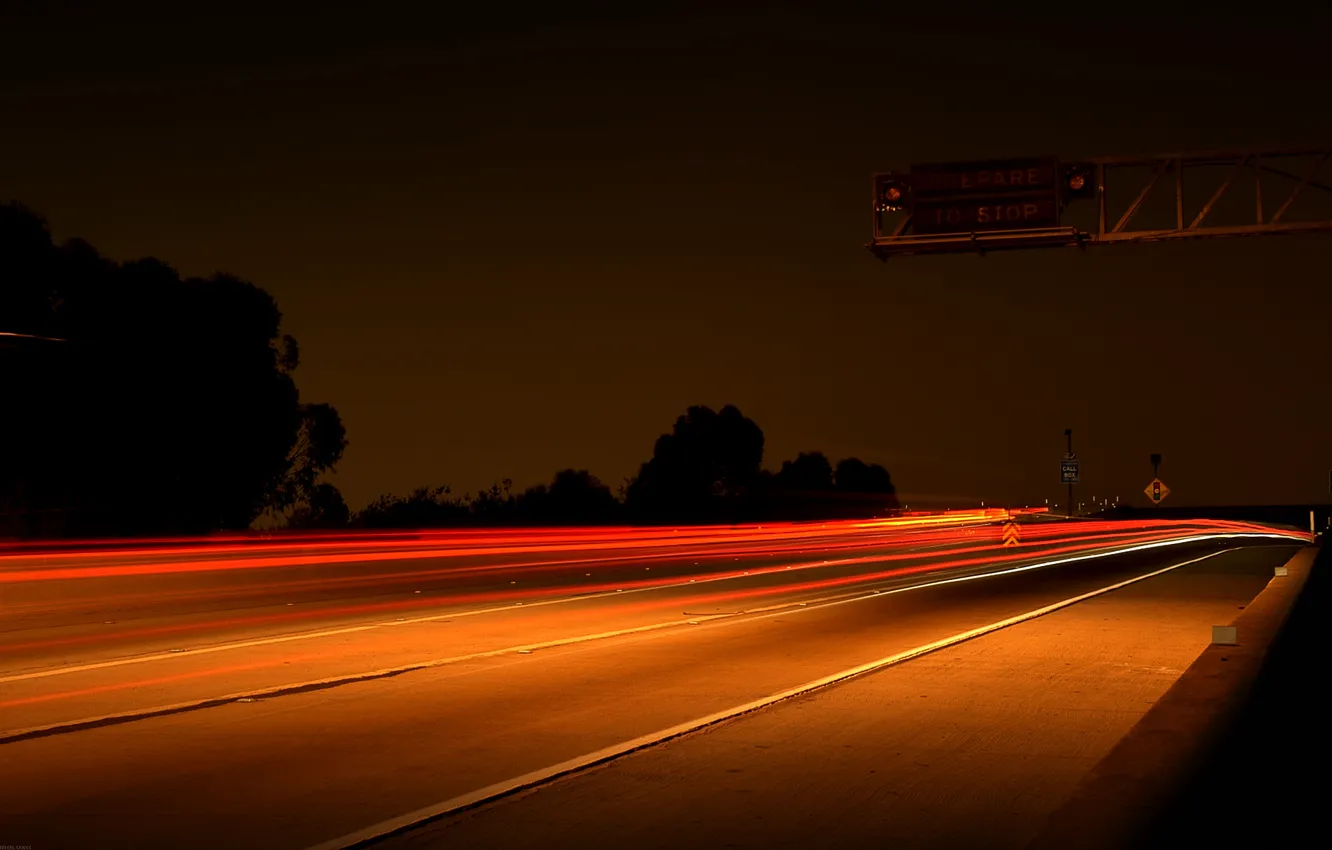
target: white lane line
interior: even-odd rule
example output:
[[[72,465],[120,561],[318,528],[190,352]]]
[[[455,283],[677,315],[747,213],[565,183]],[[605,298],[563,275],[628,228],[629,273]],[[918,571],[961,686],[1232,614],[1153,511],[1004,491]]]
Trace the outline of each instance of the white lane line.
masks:
[[[813,691],[890,666],[1029,621],[1097,597],[1224,553],[1214,552],[1123,581],[975,629],[963,632],[814,680],[758,699],[610,746],[462,794],[444,801],[312,846],[307,850],[352,850],[441,818],[547,782],[670,740]]]
[[[1124,549],[1090,554],[887,589],[874,589],[804,601],[791,600],[734,614],[686,615],[687,619],[670,621],[430,660],[373,671],[349,674],[195,700],[0,732],[0,744],[37,737],[213,707],[244,700],[248,701],[361,682],[514,653],[529,654],[532,650],[554,648],[684,626],[718,623],[745,622],[763,617],[806,612],[911,591],[1035,570],[1077,561],[1114,556],[1141,550],[1226,537],[1285,537],[1281,535],[1249,534],[1226,534],[1144,544]],[[1212,557],[1225,552],[1216,552],[1203,557]]]
[[[1222,538],[1250,537],[1288,539],[1289,535],[1253,533],[1225,533],[1144,544],[1007,568],[963,575],[886,589],[875,589],[868,593],[858,592],[850,597],[830,599],[826,598],[797,603],[790,601],[764,607],[748,609],[739,613],[746,615],[762,614],[795,605],[803,606],[810,605],[806,610],[814,610],[866,599],[963,582],[996,577],[1052,567],[1079,561],[1118,556],[1140,551],[1193,542],[1202,542]]]
[[[864,664],[737,706],[645,735],[481,788],[313,846],[306,850],[351,850],[446,816],[582,770],[802,695],[1019,624],[1136,583],[1225,553],[1216,552],[1166,567],[1030,611]]]
[[[520,605],[526,608],[543,607],[597,599],[621,593],[635,594],[675,589],[694,584],[705,584],[742,579],[749,573],[693,578],[684,581],[668,582],[624,590],[607,591],[522,603],[506,603],[502,605],[388,621],[294,633],[187,649],[176,649],[162,652],[0,676],[0,684],[31,680],[205,654],[357,633],[381,628],[435,622],[509,611]],[[802,570],[837,567],[847,559],[843,558],[815,564],[803,562]],[[762,575],[776,574],[781,564],[768,568]],[[932,547],[918,547],[903,550],[907,552],[921,551]]]
[[[392,621],[372,623],[275,636],[187,649],[179,649],[143,655],[0,676],[0,684],[26,681],[185,657],[363,632],[388,627],[403,626],[511,611],[517,606],[512,602],[499,606],[438,614]],[[618,593],[642,593],[686,587],[690,584],[703,584],[740,579],[744,575],[723,575],[635,588],[625,591],[610,591],[529,602],[522,607],[533,608],[598,599]],[[1230,536],[1270,536],[1259,534],[1231,534],[1227,535],[1205,535],[1125,548],[1115,548],[1096,553],[1040,563],[1014,570],[1036,569],[1096,557],[1104,557],[1164,545],[1172,545]],[[838,566],[841,561],[830,561],[806,568],[813,569]],[[1004,572],[974,574],[950,581],[967,580]],[[787,605],[782,604],[752,610],[747,613],[756,613]],[[765,575],[777,572],[775,566]],[[919,585],[927,588],[938,583]]]
[[[235,702],[244,702],[390,677],[407,673],[510,654],[531,654],[533,650],[554,648],[662,630],[683,625],[693,626],[718,621],[740,620],[742,615],[772,616],[792,607],[793,612],[810,611],[871,597],[881,591],[870,594],[840,595],[804,602],[784,602],[747,612],[684,615],[690,619],[668,621],[621,629],[514,646],[436,659],[372,671],[348,674],[166,705],[147,707],[122,712],[0,732],[0,744],[37,737],[213,707]],[[910,585],[887,592],[894,593],[931,585]]]
[[[161,661],[236,649],[247,649],[254,646],[265,646],[310,638],[333,637],[395,626],[405,626],[445,620],[461,620],[461,618],[501,612],[511,612],[515,605],[507,604],[493,608],[476,609],[449,614],[434,614],[428,617],[418,617],[404,620],[320,630],[320,632],[309,632],[230,643],[219,643],[215,646],[202,646],[195,649],[173,650],[147,655],[137,655],[131,658],[119,658],[67,667],[54,667],[48,670],[39,670],[0,677],[0,685],[10,682],[22,682],[61,675],[98,670],[154,661]],[[979,573],[916,584],[888,590],[874,590],[877,595],[899,593],[950,584],[961,581],[974,581],[980,578],[1027,572],[1027,570],[1044,569],[1073,562],[1118,556],[1142,550],[1228,538],[1242,537],[1285,538],[1279,534],[1242,533],[1206,534],[1195,537],[1183,537],[1171,540],[1107,550],[1049,561],[1043,561],[1008,569]],[[281,686],[278,690],[307,689],[339,681],[355,681],[362,678],[372,678],[456,662],[476,658],[484,658],[517,650],[523,647],[508,647],[501,649],[424,662],[365,673],[353,674],[310,682],[304,682]],[[569,638],[542,646],[556,646],[568,642],[576,643],[648,630],[665,628],[675,622],[671,620],[670,624],[655,624],[633,629]],[[718,576],[674,584],[631,589],[625,593],[639,593],[678,588],[686,588],[691,584],[708,584],[719,581],[730,581],[744,576]],[[610,592],[604,592],[528,603],[524,608],[539,608],[543,606],[590,600],[615,595]],[[824,597],[802,602],[801,607],[806,605],[823,608],[828,605],[838,605],[864,598],[855,593],[851,598],[836,597],[836,601],[830,602]],[[787,601],[761,608],[747,609],[741,614],[759,614],[789,608],[794,602]],[[170,710],[174,706],[164,706],[145,710],[154,712]],[[129,713],[124,717],[137,717],[137,713]],[[4,741],[8,734],[0,734],[0,741]],[[208,699],[209,706],[215,699]],[[193,703],[181,703],[181,705],[193,705]],[[122,717],[118,714],[107,717]],[[837,562],[830,562],[834,567]]]
[[[534,650],[558,647],[652,631],[721,618],[727,615],[705,615],[700,617],[662,622],[648,625],[466,654],[373,671],[331,677],[162,706],[158,706],[22,729],[0,732],[0,744],[64,731],[68,731],[216,706],[238,701],[258,699],[388,677],[416,671],[516,653],[527,654]]]
[[[182,650],[169,651],[9,675],[0,677],[0,684],[110,668],[232,650],[355,633],[384,628],[450,620],[494,613],[511,612],[515,607],[534,608],[598,599],[620,593],[634,594],[686,587],[690,584],[705,584],[743,578],[748,575],[728,574],[612,591],[607,591],[529,602],[508,603],[485,608],[435,614],[426,616],[289,634]],[[829,561],[822,564],[808,566],[803,569],[814,569],[838,565],[842,561]]]

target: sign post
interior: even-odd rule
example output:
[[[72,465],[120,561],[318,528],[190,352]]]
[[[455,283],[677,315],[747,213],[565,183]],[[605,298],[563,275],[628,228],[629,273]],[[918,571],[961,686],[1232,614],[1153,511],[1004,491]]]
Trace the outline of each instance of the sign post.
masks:
[[[1067,451],[1061,463],[1061,482],[1068,484],[1068,501],[1066,507],[1066,516],[1072,517],[1074,508],[1073,501],[1073,485],[1079,482],[1079,462],[1072,448],[1072,429],[1065,429],[1065,434],[1067,441]]]

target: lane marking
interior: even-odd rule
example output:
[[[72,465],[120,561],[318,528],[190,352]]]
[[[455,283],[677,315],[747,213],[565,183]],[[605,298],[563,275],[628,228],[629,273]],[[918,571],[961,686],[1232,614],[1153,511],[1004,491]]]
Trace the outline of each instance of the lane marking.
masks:
[[[234,702],[283,696],[387,678],[413,672],[516,653],[527,654],[533,650],[562,647],[684,626],[746,622],[780,614],[802,613],[854,602],[962,582],[998,577],[1079,561],[1127,554],[1135,551],[1209,540],[1216,536],[1149,543],[1110,552],[1093,553],[999,570],[995,570],[891,588],[862,590],[803,601],[790,600],[733,614],[685,615],[690,619],[676,620],[441,658],[373,671],[342,675],[160,706],[156,706],[20,729],[0,733],[0,745],[19,741],[220,706]],[[1279,535],[1254,534],[1228,534],[1223,537],[1286,537]],[[1224,550],[1203,557],[1212,557],[1232,550]]]
[[[1129,554],[1133,552],[1192,542],[1204,542],[1221,537],[1252,537],[1290,539],[1287,535],[1252,533],[1228,533],[1176,540],[1154,542],[1111,551],[1092,553],[996,570],[938,579],[927,582],[886,589],[876,589],[867,594],[860,592],[849,598],[837,598],[829,597],[813,600],[813,607],[805,610],[814,610],[866,599],[917,590],[1047,568],[1073,562]],[[789,602],[741,611],[745,615],[761,614],[796,604],[800,607],[806,606],[806,602],[795,603]],[[1236,550],[1224,550],[1208,556],[1209,557]]]
[[[1160,569],[999,621],[829,675],[783,691],[617,744],[472,791],[311,847],[306,850],[350,850],[362,847],[439,819],[587,769],[794,698],[1031,620],[1087,600],[1225,553],[1215,552]]]
[[[620,589],[524,603],[508,603],[484,608],[434,614],[426,616],[289,634],[182,650],[175,650],[16,674],[0,677],[0,684],[103,669],[162,660],[311,639],[363,632],[383,628],[442,621],[494,613],[510,612],[517,606],[532,608],[599,599],[619,593],[642,593],[686,587],[690,584],[704,584],[744,578],[738,575],[721,575],[629,589]],[[825,563],[812,568],[830,565]]]
[[[60,579],[101,579],[161,575],[161,567],[185,567],[167,571],[175,574],[330,565],[346,565],[446,558],[557,554],[563,552],[578,554],[619,550],[642,550],[645,554],[626,557],[640,559],[645,556],[677,557],[673,554],[683,546],[708,547],[700,552],[716,553],[719,558],[731,554],[717,550],[768,543],[833,548],[850,535],[882,540],[943,530],[991,524],[993,519],[970,518],[928,524],[929,528],[913,523],[897,526],[889,521],[854,523],[847,529],[828,532],[813,529],[755,534],[758,529],[731,528],[731,533],[720,537],[702,534],[613,537],[572,546],[552,545],[548,542],[493,544],[474,544],[468,549],[438,541],[426,541],[417,546],[374,547],[359,551],[349,551],[344,543],[330,547],[234,547],[212,554],[225,554],[229,557],[160,562],[156,560],[99,566],[50,565],[50,559],[79,560],[88,557],[189,557],[190,551],[131,550],[118,552],[7,554],[0,552],[0,583]],[[4,568],[7,562],[40,561],[17,569]],[[587,557],[564,558],[561,563],[582,563]]]
[[[218,706],[247,699],[258,699],[286,695],[391,677],[411,672],[516,653],[523,654],[536,650],[576,644],[690,624],[690,620],[675,620],[637,627],[484,651],[367,672],[332,677],[161,706],[146,708],[0,733],[0,745],[17,741]],[[718,619],[726,615],[713,615],[702,620]]]
[[[515,568],[520,569],[562,567],[590,564],[629,564],[645,561],[668,561],[701,557],[710,560],[724,559],[729,554],[717,554],[714,550],[702,549],[694,551],[626,555],[614,558],[594,557],[557,560],[524,561],[501,565],[444,568],[433,570],[334,577],[329,580],[294,580],[267,585],[265,589],[275,592],[301,587],[328,587],[334,584],[365,583],[368,578],[405,584],[414,581]],[[922,529],[888,535],[876,535],[874,539],[863,543],[849,542],[840,538],[829,538],[826,545],[820,551],[853,552],[888,544],[897,539],[938,531]],[[173,591],[164,593],[144,593],[118,598],[125,601],[140,601],[146,598],[155,601],[183,597],[188,599],[199,595],[197,591]],[[30,603],[14,606],[14,611],[50,613],[50,603]],[[779,559],[779,555],[766,550],[742,550],[741,554],[746,557]],[[923,551],[957,545],[955,541],[908,547],[904,551]],[[243,596],[251,591],[244,588],[209,597],[216,598]],[[363,596],[342,596],[323,601],[338,601],[349,598],[357,599]],[[372,560],[365,563],[378,563]],[[336,567],[345,565],[331,564]]]
[[[524,603],[508,603],[484,608],[434,614],[425,616],[295,633],[187,649],[176,649],[147,654],[0,676],[0,684],[23,681],[218,652],[357,633],[381,628],[435,622],[509,611],[518,606],[533,608],[599,599],[619,593],[636,594],[681,588],[691,584],[707,584],[744,578],[746,575],[731,574],[697,578],[635,588],[603,591]],[[801,562],[801,570],[834,567],[844,563],[845,558],[816,564]],[[779,572],[778,565],[761,574],[766,578]],[[934,547],[913,547],[903,552],[923,551]]]
[[[0,676],[0,684],[19,682],[145,663],[290,642],[351,634],[384,628],[450,620],[493,613],[509,612],[523,603],[506,603],[497,606],[394,620],[267,637],[187,649],[174,649],[148,654]],[[739,575],[723,575],[623,590],[608,591],[530,602],[521,607],[533,608],[600,599],[618,593],[643,593],[682,588],[692,584],[706,584],[743,578]],[[1056,565],[1094,557],[1106,557],[1161,545],[1174,545],[1228,536],[1270,536],[1234,534],[1230,535],[1206,535],[1112,549],[1019,567],[1017,571]],[[826,561],[808,568],[836,567],[841,561]],[[775,568],[764,576],[774,575],[778,572]],[[989,573],[970,575],[978,577]]]

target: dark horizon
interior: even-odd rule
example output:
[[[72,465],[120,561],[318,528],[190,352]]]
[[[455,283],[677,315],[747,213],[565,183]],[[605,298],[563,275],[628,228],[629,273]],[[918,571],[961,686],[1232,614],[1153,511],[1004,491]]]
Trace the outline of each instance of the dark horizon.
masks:
[[[46,216],[58,240],[81,236],[118,261],[154,255],[190,276],[229,270],[272,293],[301,348],[300,393],[339,408],[351,443],[333,479],[354,509],[383,493],[445,484],[472,493],[508,476],[521,489],[572,466],[618,487],[688,405],[735,405],[764,429],[767,469],[810,449],[884,465],[904,502],[1043,504],[1064,498],[1055,470],[1069,426],[1082,464],[1081,494],[1143,504],[1155,451],[1175,505],[1326,502],[1332,449],[1322,417],[1331,298],[1324,281],[1332,237],[1314,236],[877,261],[867,253],[869,175],[915,162],[1054,153],[1069,157],[1272,144],[1328,144],[1332,129],[1318,39],[1332,21],[1327,8],[1204,20],[1158,11],[1155,25],[1080,9],[1036,27],[996,11],[904,14],[868,4],[692,7],[689,12],[575,10],[525,16],[517,29],[495,12],[371,20],[337,7],[277,16],[257,9],[225,15],[143,3],[91,12],[6,11],[0,21],[15,47],[1,61],[0,199],[18,199]]]

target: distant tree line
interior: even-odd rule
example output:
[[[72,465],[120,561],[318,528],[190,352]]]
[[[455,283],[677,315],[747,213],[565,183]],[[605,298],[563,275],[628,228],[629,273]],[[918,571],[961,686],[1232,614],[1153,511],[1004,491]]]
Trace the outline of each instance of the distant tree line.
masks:
[[[615,492],[586,470],[563,469],[545,483],[514,493],[509,478],[475,494],[455,495],[448,486],[422,487],[403,496],[383,495],[355,513],[325,476],[334,470],[349,443],[336,408],[302,400],[293,377],[300,361],[297,341],[281,332],[281,313],[269,293],[236,276],[185,277],[158,259],[112,262],[81,239],[56,244],[44,219],[17,203],[0,206],[0,536],[124,536],[204,533],[249,528],[259,519],[293,528],[395,528],[517,524],[718,523],[881,515],[897,507],[892,479],[885,468],[850,457],[834,464],[820,452],[801,453],[772,472],[763,469],[764,435],[758,425],[735,408],[690,407],[654,445],[651,457]]]
[[[784,462],[776,473],[763,469],[764,435],[758,425],[729,404],[718,412],[703,406],[690,407],[655,444],[653,454],[621,488],[618,495],[586,470],[567,469],[557,473],[549,485],[541,484],[515,494],[509,478],[478,494],[454,495],[448,486],[420,488],[405,496],[383,495],[351,517],[341,510],[326,517],[299,517],[327,527],[345,523],[362,528],[394,528],[513,524],[705,524],[849,517],[883,516],[898,508],[893,482],[886,468],[848,457],[835,465],[821,452],[804,452]]]

